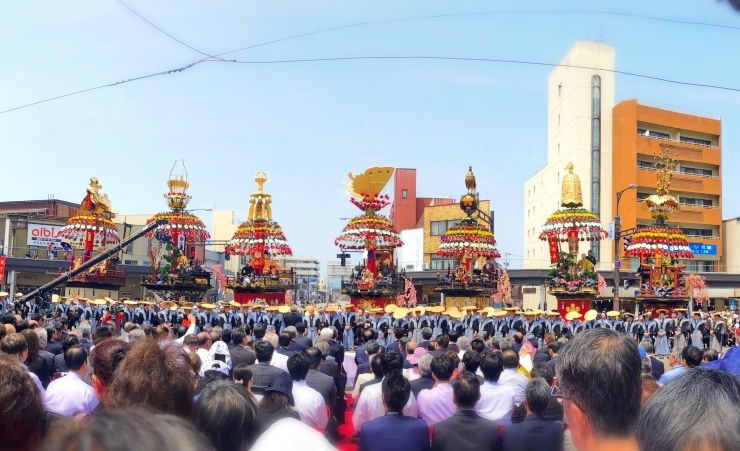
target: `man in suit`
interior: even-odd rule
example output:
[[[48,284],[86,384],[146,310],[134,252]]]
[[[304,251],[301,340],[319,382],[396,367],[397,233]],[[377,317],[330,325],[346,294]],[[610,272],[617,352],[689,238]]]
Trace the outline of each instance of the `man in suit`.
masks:
[[[368,328],[364,329],[362,333],[363,337],[362,339],[364,344],[356,348],[355,353],[355,362],[358,367],[363,363],[369,362],[370,358],[366,351],[366,344],[370,341],[376,339],[375,333],[373,329]]]
[[[527,388],[524,403],[527,410],[527,415],[523,422],[505,426],[502,435],[502,451],[524,451],[528,450],[559,451],[563,449],[563,423],[554,421],[549,421],[543,418],[542,414],[551,402],[551,387],[544,379],[537,377],[532,379]]]
[[[649,340],[645,340],[640,343],[640,348],[642,348],[650,359],[651,363],[651,375],[655,380],[659,380],[665,371],[665,367],[663,363],[654,357],[654,346]]]
[[[400,340],[404,337],[405,333],[403,328],[399,327],[394,329],[394,334],[395,340],[387,346],[386,351],[390,351],[395,350],[403,355],[403,351],[401,347]]]
[[[321,353],[322,357],[322,361],[319,367],[320,372],[333,378],[336,388],[336,399],[333,404],[334,408],[334,413],[339,425],[344,424],[344,414],[346,410],[345,393],[347,379],[347,375],[340,372],[340,368],[336,361],[329,355],[330,349],[328,344],[324,341],[318,341],[315,346]]]
[[[337,419],[335,415],[335,411],[337,400],[337,390],[334,378],[319,371],[322,361],[322,355],[320,350],[315,347],[310,347],[304,352],[308,356],[309,364],[309,370],[305,380],[307,385],[318,392],[324,398],[325,404],[329,407],[330,411],[329,421],[326,430],[328,436],[338,439],[341,439],[337,430]]]
[[[288,326],[282,331],[290,335],[290,342],[286,349],[292,352],[305,351],[310,346],[305,346],[299,343],[295,340],[298,335],[297,330],[295,326]]]
[[[393,370],[386,375],[382,383],[382,400],[386,413],[385,415],[362,423],[359,433],[359,451],[382,451],[393,450],[416,451],[430,451],[427,423],[420,419],[404,415],[403,410],[411,394],[410,383],[403,376],[399,370]]]
[[[289,357],[296,351],[290,349],[291,341],[291,334],[287,332],[283,331],[278,334],[278,347],[277,352],[282,355]]]
[[[328,342],[330,349],[329,355],[333,357],[338,364],[341,372],[346,374],[343,367],[345,352],[344,346],[339,342],[337,340],[337,330],[334,328],[330,328],[332,335],[331,339],[325,340]],[[322,330],[322,339],[325,335]]]
[[[232,365],[232,369],[241,364],[253,365],[256,360],[256,356],[254,352],[247,347],[246,333],[240,329],[235,329],[231,335],[235,346],[229,350]]]
[[[434,425],[431,450],[436,451],[499,451],[501,446],[499,434],[499,425],[478,415],[475,411],[475,406],[480,397],[480,383],[477,376],[469,371],[462,371],[451,383],[453,390],[453,400],[457,410],[453,416]]]
[[[290,306],[290,313],[284,314],[283,319],[285,327],[291,326],[295,326],[299,323],[303,323],[303,317],[297,313],[297,305],[294,304]]]
[[[431,368],[431,364],[433,357],[428,353],[419,358],[418,365],[420,376],[420,378],[411,381],[411,390],[416,398],[422,390],[433,388],[436,382],[432,375]]]
[[[430,341],[432,337],[433,331],[432,329],[428,327],[424,327],[421,331],[421,342],[417,345],[423,349],[427,349],[429,342]]]
[[[369,359],[372,359],[372,356],[378,354],[380,351],[380,347],[376,340],[368,340],[364,346],[364,351]],[[366,374],[371,372],[370,365],[370,361],[368,360],[358,365],[356,372],[356,377],[362,374]]]
[[[256,358],[258,363],[249,366],[252,371],[253,377],[252,388],[252,392],[258,394],[264,394],[264,391],[273,379],[275,377],[283,372],[283,370],[270,364],[273,357],[274,348],[270,342],[265,340],[261,340],[255,344],[255,350]]]
[[[45,350],[55,355],[62,353],[62,336],[61,332],[64,326],[59,322],[57,322],[53,324],[47,324],[45,327],[47,334],[48,343],[45,348]]]
[[[307,328],[304,322],[300,322],[295,325],[296,335],[293,339],[294,342],[302,346],[307,349],[313,345],[311,338],[308,337],[307,332]]]
[[[445,334],[442,334],[437,337],[437,343],[438,347],[433,351],[428,352],[434,357],[438,357],[444,355],[446,352],[450,342],[449,336]]]

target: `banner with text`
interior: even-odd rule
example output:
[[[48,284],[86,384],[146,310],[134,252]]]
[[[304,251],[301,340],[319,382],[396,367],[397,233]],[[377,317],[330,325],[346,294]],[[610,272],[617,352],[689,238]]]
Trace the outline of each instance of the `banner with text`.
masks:
[[[27,245],[32,246],[37,246],[46,247],[51,243],[57,247],[61,248],[62,239],[60,235],[63,227],[58,225],[36,224],[28,223]]]

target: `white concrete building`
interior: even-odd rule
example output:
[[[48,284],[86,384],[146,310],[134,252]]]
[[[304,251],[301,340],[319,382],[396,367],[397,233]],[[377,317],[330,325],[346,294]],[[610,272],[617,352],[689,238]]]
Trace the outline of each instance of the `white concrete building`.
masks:
[[[584,207],[598,214],[603,224],[608,224],[612,209],[612,109],[614,105],[614,73],[607,71],[615,68],[615,52],[613,47],[595,42],[577,41],[548,77],[548,123],[547,162],[524,185],[524,246],[525,268],[545,268],[550,266],[548,244],[539,240],[540,229],[550,214],[560,207],[561,184],[566,164],[572,160],[575,172],[581,178]],[[611,241],[602,241],[599,249],[593,249],[598,254],[601,268],[610,268],[613,262]],[[583,253],[588,249],[582,244]]]
[[[410,229],[400,232],[400,238],[404,245],[395,250],[395,258],[397,262],[397,270],[416,271],[422,271],[424,268],[424,228],[417,228],[415,229]]]

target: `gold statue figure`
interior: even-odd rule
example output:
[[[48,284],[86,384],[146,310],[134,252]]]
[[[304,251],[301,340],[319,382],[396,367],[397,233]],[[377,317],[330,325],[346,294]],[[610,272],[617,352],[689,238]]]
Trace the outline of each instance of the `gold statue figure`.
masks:
[[[80,210],[96,213],[108,213],[113,214],[114,212],[111,204],[108,198],[107,194],[100,194],[102,186],[96,177],[90,177],[89,185],[86,191],[86,195],[81,204]]]
[[[583,203],[580,179],[578,175],[573,173],[574,164],[569,161],[565,168],[567,171],[563,178],[562,183],[561,207],[572,208],[582,207]]]
[[[263,184],[267,181],[267,175],[263,172],[258,172],[255,176],[255,181],[258,185],[258,191],[250,196],[249,201],[250,205],[247,220],[272,220],[270,203],[271,205],[271,195],[263,192]]]

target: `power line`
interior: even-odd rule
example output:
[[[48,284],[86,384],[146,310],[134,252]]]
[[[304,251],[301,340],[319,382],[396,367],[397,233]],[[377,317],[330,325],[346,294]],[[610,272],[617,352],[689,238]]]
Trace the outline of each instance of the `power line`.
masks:
[[[552,67],[565,67],[590,70],[599,70],[634,77],[647,79],[674,84],[722,90],[734,92],[740,92],[740,88],[683,81],[625,71],[585,66],[569,65],[533,61],[466,57],[428,56],[352,56],[350,57],[337,57],[279,60],[251,61],[228,60],[205,58],[179,68],[124,80],[39,101],[5,110],[0,112],[2,114],[39,104],[99,89],[110,87],[163,75],[182,72],[198,64],[206,62],[218,62],[257,65],[302,63],[317,62],[375,60],[430,60],[453,61],[482,62]]]

